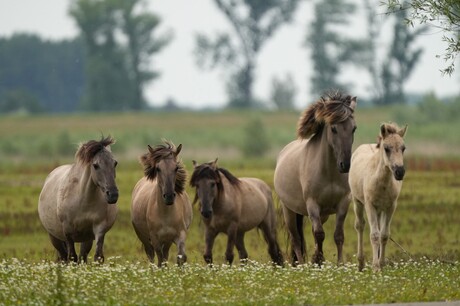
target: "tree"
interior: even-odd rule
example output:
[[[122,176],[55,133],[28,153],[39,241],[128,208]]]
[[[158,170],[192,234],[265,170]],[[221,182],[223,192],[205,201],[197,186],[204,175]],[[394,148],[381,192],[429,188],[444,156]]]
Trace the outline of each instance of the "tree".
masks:
[[[83,109],[96,111],[107,110],[140,109],[146,106],[142,91],[144,85],[159,75],[159,73],[146,68],[153,54],[160,51],[166,44],[169,39],[163,38],[154,38],[153,33],[160,22],[158,16],[147,12],[137,13],[136,7],[141,4],[143,0],[74,0],[70,9],[70,15],[76,20],[85,43],[87,63],[85,68],[86,76],[85,96],[82,102]]]
[[[427,24],[434,27],[440,28],[445,34],[442,39],[447,43],[446,52],[444,55],[444,59],[450,63],[445,69],[441,70],[443,74],[451,75],[454,71],[456,58],[460,52],[460,2],[457,0],[414,0],[410,1],[402,0],[387,0],[387,5],[391,14],[392,13],[410,10],[410,13],[405,16],[407,24],[414,26],[414,24],[417,20],[420,24]]]
[[[277,109],[281,109],[286,110],[294,108],[294,101],[297,90],[295,85],[291,74],[287,74],[284,79],[281,79],[276,77],[272,79],[272,85],[271,98],[274,104],[276,105]]]
[[[16,34],[8,38],[0,38],[0,99],[5,107],[9,105],[15,107],[10,103],[16,103],[18,108],[24,107],[31,111],[40,110],[51,112],[70,112],[75,110],[82,95],[84,79],[83,67],[84,63],[84,49],[82,41],[78,39],[55,41],[44,41],[35,35],[25,34]]]
[[[223,12],[232,26],[234,31],[232,35],[228,33],[219,33],[213,40],[203,35],[197,35],[195,52],[200,68],[213,68],[220,64],[230,71],[230,76],[227,82],[227,89],[230,107],[245,108],[257,106],[253,94],[253,86],[255,78],[256,60],[261,48],[282,24],[290,21],[295,10],[300,0],[214,0],[219,9]]]
[[[340,82],[338,78],[345,64],[349,63],[364,64],[367,60],[363,59],[367,54],[368,47],[366,40],[350,38],[341,33],[337,30],[348,25],[356,8],[354,4],[343,0],[323,0],[316,3],[315,7],[314,20],[309,27],[306,44],[311,48],[311,55],[314,73],[311,79],[311,92],[315,95],[321,95],[329,89],[345,90],[351,85]]]
[[[382,65],[381,73],[381,77],[383,92],[382,98],[376,100],[376,104],[383,104],[402,103],[405,101],[404,86],[420,58],[423,48],[413,48],[412,46],[418,36],[426,30],[425,26],[414,31],[411,31],[405,26],[404,21],[407,16],[407,11],[403,10],[394,15],[395,19],[392,43],[388,54]]]

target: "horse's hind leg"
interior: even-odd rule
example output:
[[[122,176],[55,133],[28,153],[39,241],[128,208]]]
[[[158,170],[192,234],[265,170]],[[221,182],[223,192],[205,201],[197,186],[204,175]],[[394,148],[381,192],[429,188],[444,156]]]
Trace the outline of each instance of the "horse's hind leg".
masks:
[[[265,219],[264,222],[260,224],[259,228],[261,229],[263,234],[264,238],[268,245],[268,251],[272,261],[276,264],[280,266],[283,266],[284,262],[283,256],[280,249],[277,239],[276,234],[276,230],[274,222],[269,222],[272,224],[268,224]]]
[[[57,238],[50,234],[49,235],[50,239],[52,244],[57,251],[58,251],[58,256],[57,261],[66,262],[68,261],[68,256],[67,247],[65,241],[63,241]]]
[[[364,215],[364,205],[356,199],[354,199],[354,203],[355,221],[354,226],[358,236],[358,246],[357,251],[358,267],[359,271],[362,271],[364,267],[365,263],[364,263],[363,240],[363,233],[365,224]]]
[[[244,240],[244,238],[245,232],[237,232],[236,238],[235,245],[237,249],[239,254],[239,258],[242,263],[247,261],[248,255],[248,253],[245,247]]]
[[[87,263],[87,258],[89,253],[92,248],[93,242],[93,240],[88,240],[90,241],[83,242],[81,243],[80,250],[79,262],[82,262]]]
[[[297,214],[289,209],[284,205],[282,205],[284,218],[289,234],[291,243],[292,253],[292,265],[301,264],[305,264],[305,252],[306,254],[305,241],[303,231],[303,215]]]

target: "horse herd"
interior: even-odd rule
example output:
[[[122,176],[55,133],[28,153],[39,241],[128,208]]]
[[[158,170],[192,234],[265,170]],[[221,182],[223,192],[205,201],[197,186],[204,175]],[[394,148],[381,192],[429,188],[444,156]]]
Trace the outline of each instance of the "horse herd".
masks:
[[[330,215],[336,214],[335,239],[338,263],[343,263],[344,223],[351,198],[354,202],[355,228],[358,234],[358,266],[361,271],[364,267],[363,243],[364,211],[370,225],[370,240],[372,245],[374,270],[381,270],[385,262],[385,249],[389,236],[391,219],[395,210],[405,171],[403,162],[404,144],[403,138],[407,129],[388,123],[381,125],[377,144],[363,144],[352,153],[353,136],[356,129],[354,114],[357,98],[336,92],[322,97],[306,109],[299,120],[297,129],[298,139],[285,146],[278,156],[274,176],[274,187],[279,199],[290,240],[293,264],[305,264],[306,250],[303,226],[304,215],[310,218],[315,242],[314,263],[321,265],[323,261],[324,224]],[[115,142],[110,136],[97,141],[91,140],[79,146],[74,164],[61,166],[53,170],[46,179],[39,198],[38,211],[40,219],[58,253],[58,261],[86,261],[95,239],[96,242],[95,261],[104,262],[103,246],[105,235],[115,222],[117,211],[118,189],[115,181],[116,163],[109,146]],[[201,164],[193,163],[194,168],[189,183],[195,190],[194,203],[199,201],[201,217],[205,227],[205,243],[204,260],[211,265],[213,261],[212,249],[216,237],[220,232],[228,236],[225,257],[229,264],[233,263],[235,246],[241,260],[249,258],[244,243],[244,233],[255,228],[260,229],[268,246],[268,252],[274,264],[283,265],[284,259],[276,238],[276,220],[271,188],[259,178],[237,178],[227,170],[218,166],[217,160]],[[139,158],[144,168],[144,175],[137,183],[132,191],[131,212],[132,224],[149,260],[153,262],[156,254],[159,267],[167,262],[171,245],[176,244],[178,251],[176,262],[180,265],[187,261],[185,248],[186,236],[192,220],[192,203],[186,193],[187,174],[179,156],[183,145],[175,146],[171,141],[154,147],[148,146],[148,152]],[[76,254],[75,243],[81,243],[80,254]]]

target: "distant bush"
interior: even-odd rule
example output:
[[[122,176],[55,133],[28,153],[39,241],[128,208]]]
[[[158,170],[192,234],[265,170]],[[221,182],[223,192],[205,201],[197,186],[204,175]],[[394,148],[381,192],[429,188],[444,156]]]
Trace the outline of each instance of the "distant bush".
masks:
[[[263,156],[267,151],[270,147],[270,145],[266,131],[262,121],[258,118],[252,120],[248,122],[244,129],[244,141],[242,147],[243,152],[245,156],[250,157],[254,157]]]

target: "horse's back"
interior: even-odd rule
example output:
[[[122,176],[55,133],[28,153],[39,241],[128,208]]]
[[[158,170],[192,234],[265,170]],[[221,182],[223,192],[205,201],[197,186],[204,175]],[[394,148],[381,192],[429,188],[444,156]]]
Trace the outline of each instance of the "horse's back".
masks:
[[[65,179],[73,165],[63,165],[54,169],[47,177],[39,197],[38,210],[39,217],[43,225],[48,232],[57,238],[64,240],[64,236],[61,223],[58,217],[57,210],[59,199],[61,195]]]
[[[241,184],[239,188],[241,201],[241,211],[239,228],[244,231],[246,231],[259,225],[265,218],[273,205],[271,189],[263,180],[256,178],[240,178]]]

